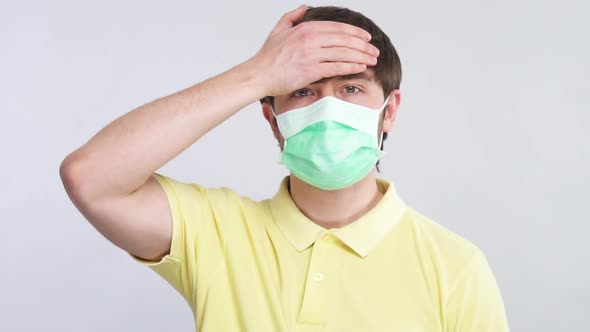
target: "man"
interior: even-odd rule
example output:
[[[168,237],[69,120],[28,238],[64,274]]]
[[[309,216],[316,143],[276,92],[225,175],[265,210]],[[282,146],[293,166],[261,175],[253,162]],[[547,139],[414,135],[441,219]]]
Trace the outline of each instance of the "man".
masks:
[[[282,17],[256,56],[221,74],[175,94],[148,103],[114,121],[65,159],[59,170],[68,194],[80,211],[105,237],[166,279],[182,294],[192,309],[198,331],[508,331],[505,312],[496,282],[483,253],[478,248],[409,207],[397,195],[392,182],[376,177],[375,165],[381,155],[382,143],[393,124],[400,102],[401,66],[396,52],[388,37],[371,21],[359,13],[340,8],[302,6]],[[290,171],[273,198],[255,202],[228,189],[211,189],[173,179],[154,172],[234,113],[256,100],[262,100],[262,111],[282,149],[282,162]]]

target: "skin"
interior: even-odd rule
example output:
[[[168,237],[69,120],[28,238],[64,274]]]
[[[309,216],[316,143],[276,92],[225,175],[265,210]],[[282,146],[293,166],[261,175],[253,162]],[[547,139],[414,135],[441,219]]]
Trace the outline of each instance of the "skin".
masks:
[[[189,147],[211,130],[240,110],[266,96],[277,96],[279,109],[287,109],[288,102],[283,96],[323,79],[363,72],[376,63],[378,50],[369,43],[370,37],[366,31],[350,25],[336,22],[307,22],[294,26],[294,22],[303,16],[308,7],[302,6],[283,15],[258,52],[252,57],[225,72],[175,93],[155,100],[139,107],[114,120],[93,136],[84,144],[66,156],[60,166],[59,173],[68,196],[86,219],[113,244],[138,257],[155,262],[170,252],[172,233],[172,218],[167,199],[163,190],[152,174]],[[377,200],[373,174],[345,191],[329,193],[316,191],[292,178],[292,193],[297,203],[306,214],[318,222],[345,222],[361,214]],[[399,101],[399,92],[388,107],[382,130],[390,130]],[[330,81],[325,81],[319,95],[335,93]],[[384,98],[372,97],[361,101],[377,108]],[[329,212],[313,202],[312,198],[333,204]],[[210,162],[212,156],[203,156],[203,162]],[[265,115],[268,120],[268,107],[263,105]]]

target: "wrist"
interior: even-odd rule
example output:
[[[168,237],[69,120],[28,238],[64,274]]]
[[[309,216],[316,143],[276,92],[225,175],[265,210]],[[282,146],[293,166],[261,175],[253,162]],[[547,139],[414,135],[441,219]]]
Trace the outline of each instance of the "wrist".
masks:
[[[232,69],[235,75],[235,78],[244,88],[253,93],[256,99],[260,99],[269,95],[269,88],[265,78],[265,68],[261,65],[257,59],[253,57],[246,61],[236,66]]]

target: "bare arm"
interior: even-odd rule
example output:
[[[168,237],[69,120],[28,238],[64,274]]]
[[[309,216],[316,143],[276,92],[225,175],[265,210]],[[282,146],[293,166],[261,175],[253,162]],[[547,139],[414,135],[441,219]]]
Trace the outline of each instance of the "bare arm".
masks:
[[[82,214],[109,240],[120,247],[142,258],[156,260],[169,252],[171,237],[171,218],[165,194],[156,180],[150,177],[153,172],[186,149],[196,140],[240,109],[262,96],[246,65],[238,66],[223,74],[179,92],[144,105],[120,117],[101,130],[84,145],[66,157],[60,168],[60,173],[67,192]]]
[[[202,136],[241,109],[267,95],[285,94],[322,78],[364,71],[367,66],[376,63],[375,48],[369,44],[364,31],[346,24],[333,22],[308,22],[293,28],[293,22],[305,14],[305,8],[301,7],[283,16],[261,49],[254,57],[217,76],[173,94],[146,104],[120,117],[101,130],[86,143],[66,157],[60,168],[60,176],[70,198],[83,215],[107,238],[122,249],[145,259],[156,260],[169,252],[172,230],[171,216],[163,190],[151,174],[186,149]]]

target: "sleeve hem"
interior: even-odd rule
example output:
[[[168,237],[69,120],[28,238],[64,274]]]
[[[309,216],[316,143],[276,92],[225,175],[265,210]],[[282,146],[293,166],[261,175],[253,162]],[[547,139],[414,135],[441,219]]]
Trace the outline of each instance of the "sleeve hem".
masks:
[[[160,183],[166,194],[168,201],[172,219],[172,233],[171,246],[169,254],[163,257],[170,256],[178,261],[181,256],[180,252],[182,247],[183,227],[181,205],[179,199],[179,197],[171,184],[166,180],[165,176],[158,173],[153,173],[153,177]]]
[[[166,180],[165,176],[155,172],[152,175],[159,183],[166,195],[171,216],[172,222],[172,232],[171,245],[169,253],[161,258],[159,261],[150,261],[134,255],[128,252],[132,259],[141,264],[151,267],[162,265],[167,262],[180,262],[180,253],[182,246],[181,242],[182,240],[182,234],[181,227],[183,227],[181,219],[183,214],[180,211],[180,203],[178,199],[178,196],[172,185]]]

